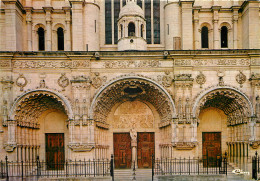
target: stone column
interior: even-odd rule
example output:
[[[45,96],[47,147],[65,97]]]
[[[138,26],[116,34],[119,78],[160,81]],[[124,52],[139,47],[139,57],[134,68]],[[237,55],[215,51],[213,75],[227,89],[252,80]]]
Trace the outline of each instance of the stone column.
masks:
[[[213,45],[214,49],[218,49],[220,48],[219,33],[218,28],[219,30],[218,24],[219,16],[218,12],[220,8],[220,6],[214,6],[212,7],[213,11],[213,43],[214,41]]]
[[[45,46],[46,51],[51,51],[52,47],[52,38],[51,40],[52,34],[51,36],[52,32],[51,23],[52,23],[51,18],[51,13],[53,9],[52,7],[44,7],[44,8],[46,15],[46,38],[45,43],[46,41],[46,48]]]
[[[255,136],[256,138],[255,131],[255,126],[256,124],[255,119],[256,118],[252,117],[251,116],[249,124],[250,128],[250,136],[249,141],[255,141]]]
[[[233,21],[232,19],[233,23],[233,48],[236,49],[238,48],[238,14],[239,6],[234,6],[232,7],[233,11]]]
[[[15,138],[16,133],[17,121],[15,120],[9,120],[7,121],[8,129],[8,138],[7,142],[4,147],[6,148],[4,149],[8,152],[13,152],[15,148],[17,145],[16,140],[16,136]]]
[[[32,11],[32,8],[30,7],[26,8],[25,7],[26,12],[26,16],[27,32],[27,49],[28,51],[32,51],[32,13],[31,15]]]
[[[135,168],[137,168],[137,133],[135,129],[133,127],[130,131],[131,140],[132,154],[132,162],[136,163],[135,164]]]

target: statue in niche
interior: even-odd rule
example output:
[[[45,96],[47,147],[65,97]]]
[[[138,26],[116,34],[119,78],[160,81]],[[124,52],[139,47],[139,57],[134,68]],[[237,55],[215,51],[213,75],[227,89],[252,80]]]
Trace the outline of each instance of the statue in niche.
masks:
[[[188,121],[190,118],[190,104],[189,103],[190,101],[188,97],[186,100],[185,110],[186,118]]]
[[[179,98],[178,105],[178,115],[179,119],[182,119],[182,102],[181,98]]]

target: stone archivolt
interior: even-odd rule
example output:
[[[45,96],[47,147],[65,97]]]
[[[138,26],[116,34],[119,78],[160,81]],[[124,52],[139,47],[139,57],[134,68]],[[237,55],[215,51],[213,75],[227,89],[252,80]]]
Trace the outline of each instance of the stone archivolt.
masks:
[[[107,115],[108,115],[112,108],[116,103],[121,103],[126,101],[130,101],[137,100],[146,101],[152,104],[158,112],[161,120],[161,122],[166,122],[172,120],[173,114],[172,116],[173,109],[168,99],[166,94],[162,91],[155,85],[147,81],[139,79],[123,79],[125,80],[120,80],[108,87],[101,93],[96,101],[94,109],[94,120],[101,122],[106,122]]]
[[[57,97],[53,94],[39,91],[40,92],[38,92],[34,94],[30,94],[26,96],[21,100],[20,101],[16,108],[15,113],[15,120],[17,121],[17,125],[19,126],[33,128],[39,128],[38,122],[37,121],[40,115],[45,111],[52,109],[60,110],[66,114],[66,111],[64,107]]]

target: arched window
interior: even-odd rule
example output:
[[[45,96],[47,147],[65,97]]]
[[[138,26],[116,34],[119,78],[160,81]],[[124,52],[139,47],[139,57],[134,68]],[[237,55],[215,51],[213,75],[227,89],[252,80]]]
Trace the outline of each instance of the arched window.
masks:
[[[205,25],[203,28],[202,26],[201,33],[201,47],[204,48],[209,48],[208,41],[208,29]]]
[[[133,24],[132,22],[128,24],[128,36],[135,36],[135,27],[134,22]]]
[[[63,28],[59,27],[57,30],[57,36],[58,48],[59,52],[60,50],[64,50],[64,35]]]
[[[124,25],[120,24],[121,37],[122,39],[123,37],[123,26]]]
[[[226,26],[222,26],[221,29],[221,48],[227,48],[228,46],[228,28]]]
[[[141,37],[143,38],[144,25],[142,23],[141,28]]]
[[[38,27],[38,45],[39,51],[44,51],[45,49],[45,40],[44,29],[40,27],[39,29]]]

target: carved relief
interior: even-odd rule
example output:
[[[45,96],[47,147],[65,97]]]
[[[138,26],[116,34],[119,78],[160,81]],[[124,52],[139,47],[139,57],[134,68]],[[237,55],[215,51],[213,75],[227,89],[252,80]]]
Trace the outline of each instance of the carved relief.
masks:
[[[60,78],[58,80],[58,84],[61,88],[62,86],[62,91],[65,91],[65,89],[69,84],[69,80],[66,76],[65,73],[62,73]]]
[[[101,77],[98,75],[101,75],[97,72],[93,74],[95,74],[95,77],[92,78],[92,84],[95,89],[99,88],[105,81],[106,83],[107,77],[105,76]]]
[[[11,67],[11,61],[7,60],[1,60],[0,63],[0,67],[3,68],[7,68]]]
[[[106,61],[104,65],[105,68],[145,68],[156,67],[160,67],[160,63],[159,60],[138,60],[132,61],[134,60],[131,60],[127,61]]]
[[[23,74],[19,74],[19,76],[16,80],[16,84],[19,88],[20,86],[20,91],[23,91],[23,88],[27,85],[28,81],[27,80],[24,76]]]
[[[165,74],[167,74],[163,76],[159,76],[157,77],[159,82],[161,82],[164,87],[170,87],[172,83],[172,79],[170,75],[169,77],[170,72],[166,71]]]
[[[206,81],[206,77],[201,71],[200,74],[198,74],[196,78],[196,82],[200,85],[200,88],[202,88],[202,86]]]
[[[225,73],[221,71],[218,71],[217,74],[218,78],[219,76],[219,81],[218,85],[220,86],[224,86],[224,81],[223,77],[225,76]]]

